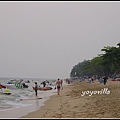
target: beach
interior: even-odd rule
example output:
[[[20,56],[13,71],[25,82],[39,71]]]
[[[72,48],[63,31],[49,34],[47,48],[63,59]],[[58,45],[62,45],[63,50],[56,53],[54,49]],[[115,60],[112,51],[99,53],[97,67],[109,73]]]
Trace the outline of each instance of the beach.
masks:
[[[81,81],[76,81],[63,87],[63,91],[62,89],[60,95],[57,95],[57,93],[49,98],[49,99],[45,101],[44,105],[42,106],[37,110],[33,112],[28,113],[28,114],[21,117],[19,118],[54,118],[52,119],[61,118],[120,118],[119,109],[120,111],[120,96],[119,98],[120,90],[120,81],[114,81],[108,80],[106,85],[103,84],[98,82],[98,80],[95,80],[94,83],[87,83],[86,81],[80,82]]]

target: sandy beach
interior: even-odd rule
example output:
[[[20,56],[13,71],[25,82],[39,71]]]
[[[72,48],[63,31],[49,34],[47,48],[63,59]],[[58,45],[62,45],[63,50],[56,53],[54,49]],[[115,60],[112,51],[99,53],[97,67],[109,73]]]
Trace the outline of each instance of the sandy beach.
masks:
[[[64,86],[64,89],[62,90],[60,95],[57,95],[57,93],[49,98],[45,103],[45,105],[39,108],[37,111],[33,112],[30,113],[22,117],[21,118],[120,118],[120,113],[119,115],[120,107],[120,96],[119,98],[120,90],[120,81],[111,81],[109,80],[106,85],[101,84],[97,81],[93,81],[95,82],[90,84],[86,82],[87,81],[81,82],[77,81],[72,83],[67,86]],[[101,91],[105,90],[109,92],[105,92],[97,93],[94,91]],[[93,94],[88,94],[88,91],[93,91]],[[87,91],[85,95],[83,96],[82,92],[85,92],[83,91]]]

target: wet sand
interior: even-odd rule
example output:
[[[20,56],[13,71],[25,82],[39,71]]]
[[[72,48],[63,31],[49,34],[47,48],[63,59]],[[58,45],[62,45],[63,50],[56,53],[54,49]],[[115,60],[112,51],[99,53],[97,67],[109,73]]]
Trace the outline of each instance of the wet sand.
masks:
[[[4,111],[0,111],[0,118],[19,118],[23,116],[28,114],[29,113],[37,110],[42,106],[44,105],[44,102],[52,95],[57,93],[53,90],[53,92],[49,91],[45,91],[41,92],[43,93],[39,92],[37,97],[36,98],[35,93],[27,98],[28,99],[24,99],[18,100],[18,104],[21,104],[22,102],[23,107],[21,106],[17,108],[12,108]]]
[[[37,111],[32,112],[22,117],[21,118],[120,118],[120,113],[119,115],[120,107],[120,96],[119,98],[120,92],[120,81],[111,81],[109,80],[106,85],[100,84],[97,80],[90,84],[86,82],[87,81],[81,82],[77,81],[72,83],[67,86],[64,86],[63,90],[61,90],[61,94],[59,95],[57,95],[57,93],[49,98],[45,103],[45,105],[40,107]],[[106,88],[108,88],[109,94],[107,94],[104,92],[101,94],[96,93],[90,96],[87,94],[83,96],[81,96],[83,91],[92,91],[95,93],[95,91],[101,91]]]

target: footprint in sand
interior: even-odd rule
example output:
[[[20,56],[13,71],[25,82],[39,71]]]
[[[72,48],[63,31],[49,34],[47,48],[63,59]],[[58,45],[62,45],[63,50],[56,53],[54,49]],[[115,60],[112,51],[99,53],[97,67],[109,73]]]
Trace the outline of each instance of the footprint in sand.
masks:
[[[74,108],[77,108],[79,106],[74,106]]]

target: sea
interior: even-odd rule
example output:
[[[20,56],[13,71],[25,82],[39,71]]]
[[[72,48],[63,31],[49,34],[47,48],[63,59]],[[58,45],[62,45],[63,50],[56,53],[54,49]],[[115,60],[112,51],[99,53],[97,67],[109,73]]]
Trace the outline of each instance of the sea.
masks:
[[[24,81],[28,81],[29,79],[29,83],[24,83],[29,86],[27,87],[29,88],[23,88],[9,89],[11,93],[11,95],[0,94],[0,118],[5,118],[2,113],[13,110],[13,109],[24,108],[30,106],[32,106],[32,102],[28,102],[28,103],[22,101],[29,100],[31,100],[35,98],[35,92],[32,87],[33,86],[35,86],[35,83],[33,82],[37,82],[39,86],[43,86],[42,85],[41,83],[45,80],[50,81],[48,82],[52,84],[48,84],[45,86],[48,86],[49,88],[49,86],[53,88],[52,90],[44,91],[42,91],[38,90],[38,92],[39,96],[43,99],[39,100],[41,101],[38,106],[37,104],[37,108],[37,109],[44,104],[45,101],[51,97],[49,96],[55,95],[53,94],[57,94],[55,88],[54,90],[56,80],[55,79],[51,79],[35,78],[8,78],[4,77],[0,78],[0,84],[5,84],[9,82],[10,80],[14,79],[19,80],[17,79],[22,79]],[[18,117],[18,118],[21,117],[22,113],[21,115],[19,114],[18,116],[14,116],[15,118]],[[9,118],[13,118],[12,114],[11,116],[6,116],[7,119],[7,117]],[[35,111],[36,109],[36,108],[34,109]],[[64,84],[64,81],[63,82]]]

